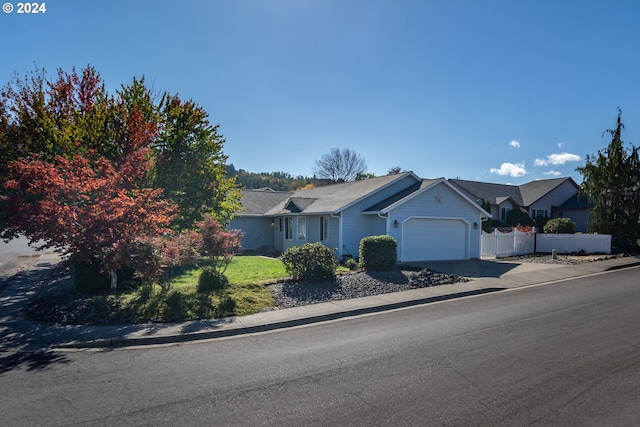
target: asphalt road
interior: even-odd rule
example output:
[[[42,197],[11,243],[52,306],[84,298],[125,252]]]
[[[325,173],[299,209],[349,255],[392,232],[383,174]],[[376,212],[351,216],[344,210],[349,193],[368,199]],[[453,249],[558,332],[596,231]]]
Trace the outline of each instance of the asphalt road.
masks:
[[[32,261],[38,257],[38,252],[32,247],[28,246],[28,239],[24,237],[19,237],[6,243],[0,238],[0,281],[8,278],[19,271],[25,268],[28,268]]]
[[[204,425],[208,426],[259,425],[327,425],[514,426],[518,425],[599,426],[636,426],[640,418],[640,268],[632,268],[581,279],[450,301],[282,331],[173,346],[110,350],[0,355],[0,426],[48,425]]]

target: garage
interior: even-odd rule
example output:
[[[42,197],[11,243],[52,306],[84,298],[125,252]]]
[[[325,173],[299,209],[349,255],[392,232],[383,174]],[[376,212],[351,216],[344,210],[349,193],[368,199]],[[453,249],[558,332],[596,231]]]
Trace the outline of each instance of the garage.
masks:
[[[469,223],[463,219],[449,218],[409,218],[402,224],[402,237],[401,258],[403,262],[431,260],[452,260],[469,258]]]

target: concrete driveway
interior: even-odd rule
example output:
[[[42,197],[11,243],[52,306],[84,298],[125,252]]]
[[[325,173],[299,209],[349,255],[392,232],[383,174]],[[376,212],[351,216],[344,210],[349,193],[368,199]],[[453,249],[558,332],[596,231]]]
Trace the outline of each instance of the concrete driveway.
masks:
[[[435,261],[412,262],[403,264],[414,267],[423,268],[442,273],[453,274],[472,279],[489,278],[500,278],[515,274],[539,272],[550,269],[560,268],[564,265],[555,264],[533,263],[526,262],[522,263],[492,259],[471,259],[469,260]]]

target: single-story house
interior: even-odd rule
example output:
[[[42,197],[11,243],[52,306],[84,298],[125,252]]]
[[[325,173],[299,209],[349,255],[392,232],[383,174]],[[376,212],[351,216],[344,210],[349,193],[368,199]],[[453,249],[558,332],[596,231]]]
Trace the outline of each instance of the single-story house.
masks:
[[[588,203],[585,197],[578,197],[579,187],[572,178],[554,178],[556,179],[536,180],[519,186],[488,183],[483,182],[452,179],[448,181],[461,191],[469,198],[477,203],[488,202],[491,208],[490,212],[494,219],[505,222],[509,211],[518,208],[524,208],[529,214],[534,219],[540,216],[550,218],[566,217],[572,219],[576,224],[576,231],[583,232],[587,230],[589,213]]]
[[[309,242],[321,242],[336,250],[338,257],[358,256],[359,243],[363,237],[375,235],[389,235],[395,238],[398,244],[398,262],[430,260],[467,259],[480,257],[481,222],[492,216],[459,188],[443,178],[433,179],[421,179],[411,172],[397,174],[297,191],[281,192],[268,189],[242,191],[242,202],[244,208],[230,223],[230,228],[243,230],[243,247],[248,250],[264,249],[284,252],[287,248]]]

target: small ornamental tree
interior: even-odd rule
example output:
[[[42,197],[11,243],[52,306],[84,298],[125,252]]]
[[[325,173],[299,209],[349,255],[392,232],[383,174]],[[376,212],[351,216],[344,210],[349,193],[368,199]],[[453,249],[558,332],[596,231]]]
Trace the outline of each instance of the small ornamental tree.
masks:
[[[204,220],[196,223],[199,228],[202,240],[202,250],[209,258],[211,262],[211,266],[217,270],[221,274],[225,272],[234,255],[240,252],[242,235],[241,230],[233,230],[225,231],[221,226],[219,222],[211,216],[207,216]]]
[[[176,267],[196,264],[199,253],[199,249],[201,245],[199,233],[191,230],[172,235],[154,236],[145,236],[137,238],[122,248],[122,263],[135,270],[134,276],[146,284],[157,283],[167,291],[171,284],[172,269]]]

